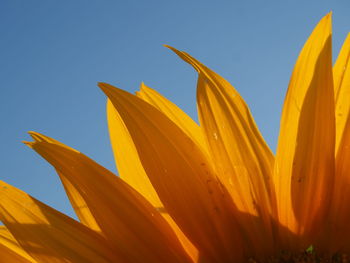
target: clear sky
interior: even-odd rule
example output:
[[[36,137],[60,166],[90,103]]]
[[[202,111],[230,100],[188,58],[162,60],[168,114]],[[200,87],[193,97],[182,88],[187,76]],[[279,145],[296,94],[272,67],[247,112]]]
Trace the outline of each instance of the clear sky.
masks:
[[[275,150],[279,127],[280,112],[292,69],[301,48],[317,22],[329,11],[333,11],[333,46],[335,59],[342,42],[350,30],[350,1],[344,0],[243,1],[180,0],[176,1],[90,0],[0,0],[0,68],[1,90],[0,117],[1,121],[0,132],[2,140],[0,151],[0,179],[16,186],[57,209],[73,216],[73,214],[55,171],[34,152],[20,142],[29,138],[26,132],[30,130],[41,132],[79,150],[114,172],[116,171],[109,142],[105,113],[106,98],[96,85],[100,80],[132,92],[137,90],[141,81],[165,95],[197,120],[195,93],[197,76],[194,70],[161,45],[168,44],[188,52],[229,80],[241,94],[249,105],[257,123],[268,144]]]

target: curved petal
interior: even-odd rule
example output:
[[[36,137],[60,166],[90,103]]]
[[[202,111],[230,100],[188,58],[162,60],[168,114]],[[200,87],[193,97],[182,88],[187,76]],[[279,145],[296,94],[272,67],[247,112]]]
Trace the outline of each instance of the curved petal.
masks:
[[[98,232],[101,232],[101,230],[97,223],[95,218],[91,211],[87,205],[84,199],[76,188],[62,173],[58,172],[58,174],[61,180],[66,192],[72,206],[80,222],[92,229]]]
[[[350,229],[349,225],[350,217],[349,205],[350,199],[350,167],[349,163],[350,157],[350,33],[343,45],[333,70],[335,87],[336,116],[336,148],[337,152],[336,157],[336,171],[334,191],[330,215],[330,227],[328,235],[331,235],[325,238],[323,246],[332,252],[340,251],[346,253],[350,253]]]
[[[123,121],[109,99],[107,100],[107,116],[110,139],[119,175],[126,182],[145,197],[149,202],[161,212],[164,208],[157,194],[147,176],[141,163],[133,141]]]
[[[90,263],[103,263],[118,262],[118,259],[106,241],[100,235],[74,220],[49,207],[22,191],[4,182],[0,181],[0,219],[5,225],[21,246],[32,258],[41,263],[54,262],[61,263],[67,263],[67,260],[73,262]]]
[[[330,205],[334,180],[335,117],[334,112],[334,99],[332,69],[331,24],[331,14],[327,14],[318,24],[304,46],[296,63],[290,82],[283,109],[275,165],[274,180],[277,194],[278,212],[279,221],[300,238],[292,240],[286,236],[284,242],[293,249],[304,249],[315,242],[315,238],[319,231],[324,225]]]
[[[188,253],[195,262],[198,260],[198,251],[179,228],[169,215],[165,209],[145,172],[140,160],[133,141],[123,121],[109,99],[107,102],[107,115],[108,125],[111,143],[118,171],[121,178],[130,185],[148,200],[162,215],[173,229],[187,253]]]
[[[233,204],[225,189],[220,187],[210,166],[204,155],[193,141],[178,127],[162,113],[144,101],[126,92],[104,83],[99,83],[100,87],[107,95],[122,118],[130,133],[140,157],[141,161],[146,172],[166,209],[180,227],[198,249],[201,256],[212,262],[223,262],[240,260],[242,256],[240,236],[237,227],[231,214]]]
[[[5,246],[3,246],[0,242],[0,262],[7,263],[35,263],[35,261],[29,261],[12,250]]]
[[[321,246],[322,248],[332,252],[339,252],[350,253],[350,228],[349,224],[350,216],[349,206],[350,198],[350,167],[349,163],[350,157],[350,119],[348,117],[342,137],[341,143],[340,143],[336,160],[336,173],[334,191],[331,210],[329,218],[330,220],[330,227],[323,241],[321,239]]]
[[[137,96],[150,104],[155,107],[163,113],[179,127],[200,147],[202,151],[207,152],[207,148],[205,140],[203,134],[199,125],[177,106],[173,103],[164,97],[156,91],[150,88],[143,83],[141,85],[140,91],[136,92],[136,96]]]
[[[333,69],[334,82],[336,114],[336,151],[338,148],[350,114],[350,52],[350,35],[349,33],[343,45]]]
[[[13,262],[20,263],[35,263],[34,259],[27,254],[12,235],[7,229],[5,226],[0,226],[0,262],[9,263]]]
[[[113,247],[118,255],[122,255],[125,262],[191,262],[179,243],[173,232],[165,221],[160,215],[145,199],[129,186],[120,179],[107,170],[76,150],[69,148],[45,139],[46,137],[36,133],[35,139],[40,137],[40,140],[30,143],[31,147],[50,163],[76,188],[90,210],[101,229],[102,233]]]
[[[89,208],[86,204],[83,197],[81,196],[79,192],[73,184],[61,173],[58,170],[57,172],[64,187],[71,204],[75,212],[81,223],[96,231],[100,232],[101,231],[94,217]],[[61,145],[62,147],[66,147],[71,150],[75,151],[75,150],[63,144],[58,141],[44,135],[33,132],[28,133],[37,141],[46,141],[57,144]]]
[[[195,68],[199,74],[197,89],[197,97],[200,122],[209,146],[209,150],[220,179],[229,191],[235,204],[239,210],[261,218],[261,220],[252,217],[250,221],[244,216],[237,216],[239,222],[243,227],[249,239],[249,245],[253,247],[251,252],[256,258],[266,257],[272,253],[274,244],[273,239],[273,229],[272,215],[275,211],[275,201],[273,187],[271,181],[274,158],[272,153],[258,130],[246,104],[236,90],[223,78],[186,53],[169,47],[181,58]]]

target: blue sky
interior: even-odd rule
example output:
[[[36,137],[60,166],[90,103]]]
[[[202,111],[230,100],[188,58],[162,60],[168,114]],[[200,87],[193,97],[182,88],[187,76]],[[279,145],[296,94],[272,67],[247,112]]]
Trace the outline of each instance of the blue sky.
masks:
[[[230,81],[246,100],[264,137],[273,150],[276,146],[281,108],[291,72],[298,54],[312,29],[326,13],[333,10],[333,39],[334,59],[350,28],[350,4],[349,0],[239,1],[142,1],[82,0],[67,1],[47,0],[1,0],[0,5],[0,66],[1,92],[0,115],[1,120],[0,179],[16,186],[57,209],[73,216],[73,214],[55,171],[35,153],[20,142],[29,138],[26,132],[32,129],[57,139],[79,150],[114,172],[116,171],[109,142],[105,113],[105,97],[95,84],[101,80],[132,92],[136,91],[142,81],[176,103],[192,117],[197,119],[195,99],[196,72],[161,45],[168,44],[190,53]]]

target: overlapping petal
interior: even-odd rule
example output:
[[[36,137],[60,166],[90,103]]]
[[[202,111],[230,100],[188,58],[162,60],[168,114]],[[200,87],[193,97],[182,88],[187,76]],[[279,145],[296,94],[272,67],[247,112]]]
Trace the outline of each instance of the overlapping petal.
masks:
[[[348,126],[347,125],[349,119],[350,111],[350,55],[350,33],[347,37],[339,54],[336,62],[333,69],[335,97],[336,129],[336,153],[343,137],[343,133],[347,130]]]
[[[57,171],[58,174],[65,189],[66,193],[75,212],[81,223],[96,231],[100,231],[100,228],[97,223],[94,217],[89,208],[86,204],[83,197],[81,195],[75,185],[74,185],[59,171]],[[70,150],[76,151],[75,150],[63,144],[58,141],[44,135],[37,133],[33,132],[29,132],[32,137],[38,142],[42,141],[46,141],[55,144],[57,144]],[[31,146],[30,142],[28,145]]]
[[[183,231],[198,249],[201,257],[212,262],[224,262],[235,260],[239,261],[242,257],[242,250],[240,236],[232,214],[233,205],[230,197],[220,185],[210,164],[196,144],[173,122],[158,110],[142,100],[126,92],[104,83],[98,84],[109,98],[118,112],[127,127],[135,145],[145,170],[166,209]]]
[[[169,215],[165,209],[152,185],[143,168],[133,141],[123,121],[109,99],[107,102],[107,115],[108,125],[111,143],[118,171],[121,178],[146,198],[162,215],[173,229],[186,251],[195,262],[198,258],[198,252],[197,250]]]
[[[12,235],[7,229],[5,226],[0,226],[0,262],[9,263],[13,262],[20,263],[35,263],[34,259],[27,254]]]
[[[149,202],[161,212],[164,209],[159,198],[147,176],[141,163],[133,141],[123,121],[109,99],[107,102],[107,117],[110,139],[119,175],[126,182],[145,197]]]
[[[332,203],[330,217],[330,226],[328,235],[325,236],[326,240],[323,240],[323,247],[327,247],[327,250],[333,252],[340,251],[350,253],[350,225],[349,227],[350,217],[349,205],[350,199],[350,167],[349,163],[350,157],[350,76],[350,34],[349,34],[343,45],[337,60],[333,69],[335,89],[336,129],[336,166],[335,183]]]
[[[141,85],[140,91],[136,92],[136,96],[137,96],[150,104],[155,107],[163,113],[179,127],[200,147],[203,152],[207,153],[207,147],[204,136],[198,124],[194,121],[184,112],[180,108],[156,91],[147,86],[143,82]]]
[[[187,53],[168,47],[198,71],[197,101],[200,123],[200,127],[177,106],[152,89],[143,84],[136,96],[104,83],[98,84],[108,97],[107,116],[112,146],[120,178],[81,153],[53,139],[38,133],[30,132],[35,142],[25,142],[55,167],[80,222],[66,216],[7,183],[0,181],[0,219],[6,226],[0,226],[0,263],[90,263],[147,263],[203,263],[244,262],[252,257],[259,262],[276,262],[268,259],[281,249],[293,252],[303,251],[311,244],[322,253],[350,253],[350,213],[348,207],[350,194],[350,34],[347,38],[332,70],[331,43],[331,14],[327,14],[319,23],[304,46],[294,68],[283,109],[276,159],[258,130],[246,104],[235,89],[223,78]],[[282,256],[281,262],[312,260],[323,261],[312,253],[299,258]]]
[[[39,134],[36,134],[33,138],[37,140],[29,145],[57,169],[56,170],[68,180],[76,188],[93,215],[102,232],[102,234],[113,248],[116,254],[122,258],[123,262],[191,262],[191,261],[180,245],[173,232],[159,213],[142,196],[116,176],[84,155],[77,151],[65,146]],[[155,252],[154,247],[162,248]]]
[[[10,185],[0,181],[0,219],[15,238],[20,245],[36,262],[43,263],[51,262],[64,263],[70,262],[83,263],[107,263],[120,261],[111,248],[106,240],[94,231],[44,204],[20,190]]]
[[[274,157],[258,130],[246,104],[235,89],[223,78],[186,53],[170,47],[181,58],[193,66],[199,73],[197,92],[198,107],[201,126],[209,146],[209,150],[219,178],[230,193],[238,210],[254,216],[246,218],[242,213],[237,213],[236,217],[248,237],[249,252],[259,258],[264,257],[271,254],[274,248],[272,215],[275,210],[275,200],[271,177],[272,175]]]
[[[283,237],[289,249],[302,249],[315,242],[318,232],[325,224],[333,189],[334,175],[335,118],[334,109],[334,99],[332,71],[331,20],[331,14],[329,14],[320,21],[303,48],[296,63],[290,82],[283,109],[275,165],[274,181],[277,196],[278,212],[278,221],[292,231],[299,238]]]

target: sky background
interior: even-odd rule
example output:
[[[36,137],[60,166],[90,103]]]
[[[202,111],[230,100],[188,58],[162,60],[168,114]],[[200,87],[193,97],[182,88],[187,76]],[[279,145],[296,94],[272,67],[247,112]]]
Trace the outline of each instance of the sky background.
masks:
[[[300,50],[317,22],[329,11],[333,11],[333,47],[335,59],[342,43],[350,29],[350,0],[236,1],[188,1],[78,0],[0,0],[0,99],[0,133],[2,140],[0,151],[0,179],[5,181],[29,193],[40,200],[71,216],[73,213],[57,175],[50,165],[20,141],[30,139],[26,132],[30,130],[41,132],[79,150],[109,169],[116,172],[108,135],[105,111],[106,98],[97,86],[97,82],[106,82],[134,93],[142,81],[174,102],[197,121],[195,92],[197,75],[195,71],[162,45],[167,44],[188,52],[231,82],[247,102],[260,129],[270,147],[275,151],[278,134],[281,108],[291,72]]]

